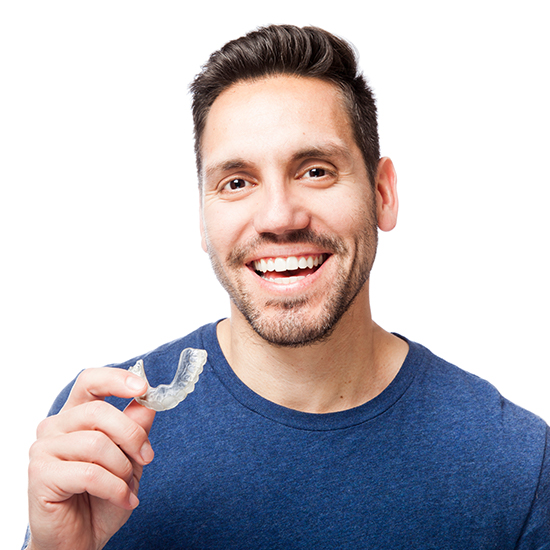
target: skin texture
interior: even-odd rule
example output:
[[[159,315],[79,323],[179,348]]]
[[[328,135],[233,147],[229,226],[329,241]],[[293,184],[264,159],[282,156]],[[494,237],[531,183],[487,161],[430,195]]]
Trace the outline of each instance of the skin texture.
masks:
[[[283,405],[310,412],[339,410],[365,402],[379,393],[395,375],[408,349],[406,344],[374,325],[370,314],[368,279],[376,251],[376,225],[387,232],[395,226],[397,214],[396,176],[390,159],[380,159],[374,189],[368,178],[362,155],[354,140],[343,101],[336,87],[319,79],[277,76],[233,85],[216,99],[208,116],[202,142],[203,173],[202,224],[203,247],[209,254],[215,271],[231,298],[231,320],[219,323],[218,334],[223,351],[240,379],[261,395]],[[328,257],[318,270],[297,282],[282,286],[259,276],[252,267],[255,260],[277,257],[321,255]]]
[[[272,343],[286,345],[302,345],[321,339],[347,309],[366,281],[374,259],[377,237],[374,204],[364,162],[352,136],[347,117],[331,85],[309,79],[277,78],[258,83],[236,86],[218,98],[208,117],[204,138],[206,174],[204,205],[207,247],[216,273],[238,309],[261,337]],[[325,272],[323,279],[313,286],[315,274],[290,288],[264,284],[241,267],[258,258],[290,254],[302,256],[324,254],[329,256],[319,271]],[[301,101],[311,92],[320,97],[318,102]],[[240,180],[239,188],[232,190],[228,182]],[[217,235],[225,232],[224,241],[218,245]],[[238,166],[239,171],[229,170],[226,176],[227,166]],[[333,101],[323,102],[325,94]],[[223,223],[225,227],[218,227],[216,221]],[[217,172],[211,168],[221,164]]]
[[[204,197],[205,241],[216,273],[239,311],[261,336],[272,343],[298,345],[313,342],[323,336],[338,320],[365,283],[374,259],[377,237],[374,203],[364,162],[352,135],[348,119],[332,86],[320,81],[285,77],[234,86],[218,98],[209,114],[203,139],[206,172]],[[329,257],[320,270],[325,276],[314,282],[315,274],[288,288],[267,283],[242,266],[256,259],[284,255],[317,255],[323,253]],[[241,181],[239,188],[232,190],[228,183],[237,179]]]

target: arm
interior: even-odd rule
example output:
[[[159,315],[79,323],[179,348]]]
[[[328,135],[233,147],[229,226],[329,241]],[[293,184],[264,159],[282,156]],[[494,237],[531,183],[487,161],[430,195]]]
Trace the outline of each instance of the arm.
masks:
[[[31,538],[28,550],[58,550],[101,549],[128,519],[132,511],[138,504],[137,494],[143,467],[153,459],[153,452],[147,437],[156,413],[132,401],[123,412],[104,402],[104,397],[111,396],[130,398],[143,394],[146,390],[146,383],[138,377],[124,370],[108,368],[86,370],[78,378],[65,405],[59,414],[46,419],[38,427],[36,441],[31,448],[29,470],[29,519]]]

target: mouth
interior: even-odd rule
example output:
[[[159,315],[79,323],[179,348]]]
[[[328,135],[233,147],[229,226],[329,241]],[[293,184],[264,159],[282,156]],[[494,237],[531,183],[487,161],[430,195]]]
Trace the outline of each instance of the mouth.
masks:
[[[266,280],[277,284],[286,285],[294,283],[315,273],[328,257],[328,254],[321,254],[317,255],[276,257],[262,258],[251,262],[250,267],[261,277]]]

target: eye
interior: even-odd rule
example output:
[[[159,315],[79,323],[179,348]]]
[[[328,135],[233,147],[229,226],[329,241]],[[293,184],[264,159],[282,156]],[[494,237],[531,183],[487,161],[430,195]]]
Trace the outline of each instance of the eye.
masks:
[[[313,158],[314,159],[308,159],[297,168],[296,177],[304,186],[310,186],[316,189],[321,189],[329,187],[336,183],[338,180],[338,168],[331,162]]]
[[[226,183],[223,187],[224,192],[225,191],[237,191],[245,188],[251,185],[251,183],[246,180],[242,178],[234,178]]]
[[[326,175],[326,170],[321,168],[313,168],[307,171],[307,175],[312,178],[318,178],[322,177]]]

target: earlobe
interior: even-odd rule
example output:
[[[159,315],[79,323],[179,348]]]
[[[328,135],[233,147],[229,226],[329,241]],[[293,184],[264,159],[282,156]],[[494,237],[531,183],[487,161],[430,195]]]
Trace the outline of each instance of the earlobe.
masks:
[[[379,161],[375,185],[378,227],[383,231],[391,231],[395,226],[397,221],[398,207],[398,199],[396,186],[397,184],[397,177],[393,163],[389,157],[383,157]]]

